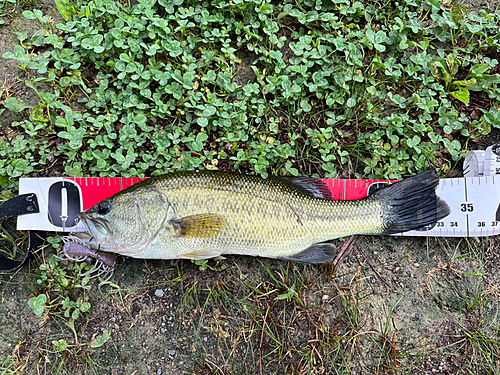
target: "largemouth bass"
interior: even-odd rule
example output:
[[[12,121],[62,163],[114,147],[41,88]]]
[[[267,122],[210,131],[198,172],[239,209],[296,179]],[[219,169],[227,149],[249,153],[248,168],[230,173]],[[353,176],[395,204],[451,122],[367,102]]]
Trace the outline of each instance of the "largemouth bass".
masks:
[[[391,234],[419,228],[432,224],[448,215],[449,207],[434,193],[440,177],[433,170],[391,185],[364,199],[353,201],[333,201],[327,187],[319,180],[304,178],[259,177],[219,171],[199,171],[174,173],[148,179],[112,196],[79,215],[88,230],[87,239],[89,247],[102,251],[116,253],[137,258],[160,259],[205,259],[228,254],[236,254],[275,258],[304,263],[321,263],[333,260],[336,252],[333,245],[324,241],[355,234]]]

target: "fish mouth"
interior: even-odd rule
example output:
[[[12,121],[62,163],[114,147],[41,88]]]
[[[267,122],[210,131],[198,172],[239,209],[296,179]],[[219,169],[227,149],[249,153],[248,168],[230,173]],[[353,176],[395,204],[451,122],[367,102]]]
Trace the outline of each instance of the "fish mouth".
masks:
[[[80,219],[84,224],[91,236],[98,237],[94,239],[98,240],[98,238],[107,238],[110,234],[105,224],[104,220],[99,218],[95,218],[83,212],[78,215]],[[103,241],[98,241],[101,242]]]

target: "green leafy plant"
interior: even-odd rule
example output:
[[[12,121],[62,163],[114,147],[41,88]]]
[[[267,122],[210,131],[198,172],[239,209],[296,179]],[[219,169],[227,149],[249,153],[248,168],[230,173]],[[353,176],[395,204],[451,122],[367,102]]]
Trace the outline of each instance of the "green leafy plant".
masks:
[[[79,275],[84,273],[91,268],[91,265],[84,263],[78,263],[70,264],[69,267],[64,267],[60,264],[61,260],[52,254],[39,266],[39,270],[35,275],[36,282],[39,287],[43,288],[44,292],[29,300],[29,306],[34,309],[36,315],[42,314],[46,308],[49,315],[63,319],[68,318],[72,321],[78,320],[84,314],[89,312],[91,307],[87,296],[79,294],[91,288],[89,281],[89,276],[85,276],[81,281]],[[50,240],[53,245],[59,247],[59,242],[57,238],[51,238]]]
[[[41,294],[36,297],[31,298],[29,301],[29,305],[34,311],[36,315],[41,315],[45,309],[46,307],[47,300],[47,296],[45,294]]]
[[[454,106],[454,99],[469,105],[475,95],[488,101],[487,112],[498,104],[498,74],[490,72],[499,62],[486,56],[489,49],[496,48],[497,15],[479,14],[461,18],[426,2],[401,2],[392,10],[370,4],[354,3],[340,7],[337,13],[330,5],[309,3],[299,7],[289,2],[273,5],[266,2],[254,7],[250,3],[220,4],[209,11],[200,6],[144,1],[131,8],[115,2],[99,0],[77,7],[68,2],[60,2],[70,21],[56,26],[39,11],[26,11],[25,16],[38,22],[45,29],[30,36],[20,35],[22,45],[3,57],[17,60],[22,70],[38,72],[29,85],[44,81],[55,89],[49,93],[36,88],[40,101],[38,106],[29,109],[31,118],[21,123],[31,137],[58,141],[57,148],[51,150],[50,158],[32,158],[29,169],[14,165],[15,154],[0,166],[0,176],[16,177],[42,167],[50,160],[60,160],[69,175],[138,176],[159,174],[179,169],[228,168],[262,174],[320,175],[333,178],[343,170],[357,177],[400,178],[440,164],[446,170],[462,157],[468,138],[484,135],[489,130]],[[9,99],[7,107],[20,111],[22,104]],[[430,15],[434,21],[424,26],[418,15]],[[250,70],[248,79],[240,80],[240,71]],[[250,56],[250,63],[242,64],[240,56]],[[39,54],[27,52],[34,48],[44,48]],[[447,40],[454,48],[442,48]],[[72,100],[77,97],[80,103],[77,107]],[[93,81],[86,78],[92,70]],[[442,138],[442,132],[454,139]],[[35,145],[27,147],[35,153]]]
[[[74,320],[76,320],[80,317],[82,313],[87,313],[90,309],[90,303],[82,298],[84,297],[80,297],[75,301],[71,301],[67,296],[63,303],[63,309],[65,310],[64,315],[66,317],[70,317]]]

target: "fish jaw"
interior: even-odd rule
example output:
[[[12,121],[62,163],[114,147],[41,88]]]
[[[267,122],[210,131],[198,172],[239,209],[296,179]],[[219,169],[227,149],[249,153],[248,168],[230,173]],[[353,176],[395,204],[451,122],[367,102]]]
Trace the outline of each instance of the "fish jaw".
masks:
[[[140,215],[140,210],[135,203],[129,215],[134,218],[133,222],[136,230],[123,229],[123,225],[113,225],[113,218],[105,218],[97,212],[94,207],[86,211],[79,214],[80,221],[85,225],[87,232],[81,232],[76,235],[81,239],[84,240],[87,245],[94,249],[105,252],[110,252],[137,258],[143,258],[142,253],[147,252],[151,242],[154,238],[149,231],[144,230],[142,221]]]
[[[98,248],[107,244],[112,234],[109,230],[108,227],[103,219],[95,218],[85,212],[81,212],[79,216],[80,221],[84,223],[90,236],[89,243],[91,247]]]

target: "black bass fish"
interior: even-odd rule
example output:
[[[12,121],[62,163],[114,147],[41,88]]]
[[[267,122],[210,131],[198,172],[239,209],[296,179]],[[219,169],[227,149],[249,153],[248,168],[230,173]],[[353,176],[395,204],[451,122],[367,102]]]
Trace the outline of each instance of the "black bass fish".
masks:
[[[118,193],[80,214],[80,218],[89,230],[84,236],[89,246],[100,251],[116,253],[136,258],[157,259],[206,259],[228,254],[246,255],[275,258],[304,263],[322,263],[332,261],[336,253],[335,246],[324,241],[356,234],[384,235],[397,233],[420,228],[434,223],[450,214],[449,206],[435,194],[439,179],[436,171],[429,171],[408,179],[392,184],[361,200],[349,201],[331,201],[331,194],[322,181],[308,178],[261,177],[218,171],[188,172],[174,173],[148,179]]]

